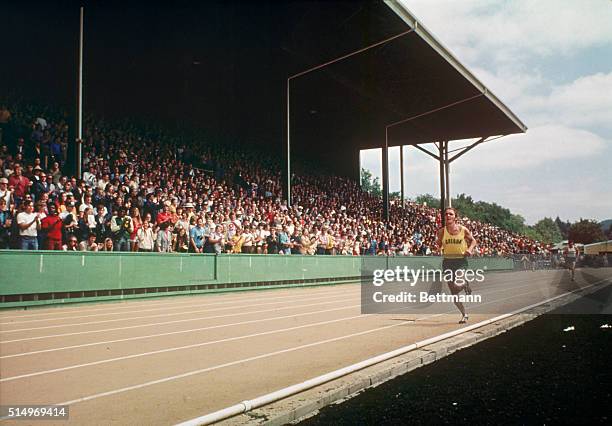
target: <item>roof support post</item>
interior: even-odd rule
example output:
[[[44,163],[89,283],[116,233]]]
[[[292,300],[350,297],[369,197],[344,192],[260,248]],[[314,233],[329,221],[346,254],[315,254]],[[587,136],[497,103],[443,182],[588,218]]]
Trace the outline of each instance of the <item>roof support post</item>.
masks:
[[[403,155],[404,149],[404,145],[400,145],[400,185],[401,205],[403,209],[405,207],[405,203],[404,182],[404,160]]]
[[[452,201],[450,191],[450,163],[448,159],[448,145],[449,145],[448,141],[445,141],[444,146],[444,156],[445,176],[446,198],[447,202],[445,206],[452,207]]]
[[[477,141],[468,146],[457,154],[452,157],[450,159],[446,158],[449,163],[455,160],[463,155],[480,144],[484,142],[487,137],[482,137]],[[448,156],[448,151],[447,154]]]
[[[389,178],[388,155],[388,129],[386,129],[385,136],[385,143],[382,150],[382,174],[383,186],[382,190],[383,208],[383,217],[385,221],[389,222]]]
[[[446,188],[445,181],[445,172],[444,149],[444,141],[440,141],[437,146],[439,154],[439,168],[440,190],[440,211],[442,220],[442,224],[445,225],[445,220],[444,216]]]
[[[439,160],[439,156],[436,155],[418,145],[412,145],[417,149],[418,149],[428,155],[435,159],[435,160]]]
[[[79,35],[79,47],[77,83],[77,133],[76,138],[75,173],[78,179],[82,179],[82,165],[83,161],[82,156],[82,144],[83,134],[82,136],[83,122],[82,116],[83,112],[83,38],[84,26],[83,22],[84,14],[84,8],[80,6]]]
[[[283,181],[283,193],[287,201],[287,207],[291,207],[291,144],[290,101],[290,78],[288,78],[286,84],[286,110],[287,130],[285,150],[286,169],[284,171],[283,175],[285,174]]]

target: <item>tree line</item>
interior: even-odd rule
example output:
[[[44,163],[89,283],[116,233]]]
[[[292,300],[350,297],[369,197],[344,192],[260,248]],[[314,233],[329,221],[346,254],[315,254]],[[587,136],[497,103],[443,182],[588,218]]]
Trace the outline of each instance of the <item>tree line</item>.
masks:
[[[490,203],[483,201],[474,201],[470,195],[461,194],[452,199],[452,205],[459,210],[460,214],[474,220],[491,224],[510,231],[524,235],[541,242],[554,244],[564,240],[571,240],[578,243],[587,244],[612,239],[612,221],[608,220],[602,223],[589,219],[581,219],[573,223],[561,220],[558,216],[554,219],[547,217],[540,220],[532,226],[526,224],[524,218],[518,214],[513,214],[510,210],[495,203]],[[370,171],[362,168],[361,179],[361,185],[363,190],[374,195],[382,196],[381,186],[378,178],[373,179]],[[424,194],[416,197],[414,201],[420,204],[425,203],[429,206],[436,207],[440,205],[440,200],[429,194]],[[400,198],[400,193],[390,193],[390,198]]]

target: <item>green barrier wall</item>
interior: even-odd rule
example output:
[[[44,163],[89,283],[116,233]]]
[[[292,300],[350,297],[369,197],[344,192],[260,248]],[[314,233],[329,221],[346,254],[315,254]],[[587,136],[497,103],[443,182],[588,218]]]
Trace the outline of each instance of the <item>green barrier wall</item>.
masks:
[[[367,271],[407,266],[414,269],[423,267],[432,269],[441,267],[441,259],[435,257],[307,256],[253,255],[206,255],[184,254],[81,252],[75,253],[40,251],[0,251],[0,307],[8,307],[90,300],[99,300],[187,293],[319,284],[358,281]],[[470,258],[470,267],[492,271],[513,269],[512,259],[495,258]]]

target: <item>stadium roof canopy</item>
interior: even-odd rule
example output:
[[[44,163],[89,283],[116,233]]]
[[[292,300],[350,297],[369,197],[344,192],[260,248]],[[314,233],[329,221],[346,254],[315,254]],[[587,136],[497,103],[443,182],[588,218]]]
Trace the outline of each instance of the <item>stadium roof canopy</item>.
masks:
[[[150,4],[137,0],[117,6],[108,2],[85,2],[84,91],[86,112],[119,117],[145,116],[187,128],[190,124],[204,130],[202,140],[261,145],[280,156],[287,139],[287,82],[290,77],[291,159],[308,158],[333,168],[335,173],[359,178],[359,150],[384,146],[388,133],[388,147],[520,133],[526,129],[519,119],[438,42],[430,32],[397,1],[346,0],[277,2],[273,0]],[[33,6],[16,1],[8,7],[8,33],[17,34],[7,56],[20,58],[1,68],[0,86],[19,87],[38,94],[49,93],[49,99],[70,98],[76,44],[73,44],[79,12],[71,3]],[[43,52],[51,52],[44,74],[39,72],[40,57],[22,54],[33,44]]]
[[[377,148],[385,145],[385,128],[392,123],[399,123],[389,129],[388,146],[410,145],[526,132],[526,126],[492,93],[451,54],[409,11],[396,1],[378,2],[348,1],[319,3],[292,3],[285,7],[291,30],[281,47],[291,57],[289,74],[300,76],[291,80],[291,139],[292,151],[327,154],[322,160],[332,158],[337,165],[338,155],[360,149]],[[298,73],[379,43],[383,43],[303,75]]]

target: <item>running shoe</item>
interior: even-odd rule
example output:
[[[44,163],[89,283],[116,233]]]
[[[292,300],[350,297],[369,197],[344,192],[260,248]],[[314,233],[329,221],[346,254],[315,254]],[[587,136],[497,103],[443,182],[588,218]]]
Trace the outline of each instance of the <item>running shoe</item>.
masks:
[[[470,317],[466,314],[464,314],[459,322],[459,324],[463,324],[467,322],[469,318]]]

